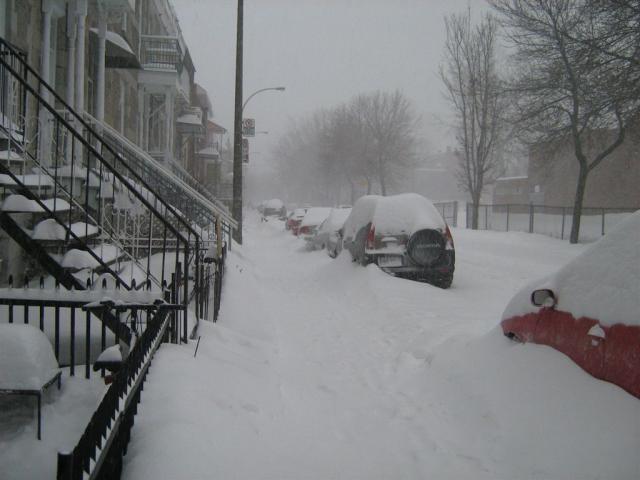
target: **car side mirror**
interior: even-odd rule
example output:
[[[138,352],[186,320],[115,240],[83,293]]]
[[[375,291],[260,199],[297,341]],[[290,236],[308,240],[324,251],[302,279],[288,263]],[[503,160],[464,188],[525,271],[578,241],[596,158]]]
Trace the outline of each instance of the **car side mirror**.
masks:
[[[534,306],[551,308],[555,306],[557,302],[555,295],[553,291],[549,289],[540,289],[532,292],[531,297],[531,301]]]

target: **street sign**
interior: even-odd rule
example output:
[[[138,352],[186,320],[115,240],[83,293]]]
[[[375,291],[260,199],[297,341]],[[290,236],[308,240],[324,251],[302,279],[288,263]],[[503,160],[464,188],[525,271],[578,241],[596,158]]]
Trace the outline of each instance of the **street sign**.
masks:
[[[242,141],[242,159],[243,163],[249,163],[249,142],[247,138],[243,138]]]
[[[249,118],[247,118],[242,120],[242,135],[246,137],[254,137],[255,135],[255,119]]]

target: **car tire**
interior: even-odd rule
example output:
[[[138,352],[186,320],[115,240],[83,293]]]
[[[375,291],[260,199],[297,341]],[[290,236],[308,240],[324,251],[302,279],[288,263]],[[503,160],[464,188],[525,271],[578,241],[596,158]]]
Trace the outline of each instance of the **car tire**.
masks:
[[[453,279],[453,272],[446,274],[440,275],[432,279],[428,282],[435,286],[443,289],[447,289],[451,287]]]

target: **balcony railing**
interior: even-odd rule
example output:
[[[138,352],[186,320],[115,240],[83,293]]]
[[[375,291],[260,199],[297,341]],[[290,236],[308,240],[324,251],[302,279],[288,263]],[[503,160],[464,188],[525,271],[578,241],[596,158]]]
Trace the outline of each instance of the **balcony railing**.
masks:
[[[141,35],[141,42],[140,55],[142,67],[148,69],[177,72],[181,74],[183,53],[177,37],[158,36],[150,35]]]

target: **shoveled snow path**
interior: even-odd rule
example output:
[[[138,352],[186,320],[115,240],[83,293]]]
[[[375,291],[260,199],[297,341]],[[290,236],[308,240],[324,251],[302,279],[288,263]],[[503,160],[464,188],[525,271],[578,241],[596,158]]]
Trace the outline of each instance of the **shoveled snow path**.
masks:
[[[614,386],[592,379],[563,356],[545,347],[514,345],[495,328],[508,298],[523,284],[558,267],[582,249],[551,239],[523,234],[454,231],[458,257],[454,286],[446,291],[423,284],[390,277],[373,266],[365,268],[352,264],[346,254],[333,261],[322,252],[304,252],[301,241],[282,231],[281,222],[262,223],[248,219],[243,247],[229,256],[220,321],[215,325],[204,323],[200,348],[194,360],[191,347],[163,346],[153,364],[125,464],[125,478],[351,479],[428,478],[630,478],[640,471],[633,451],[640,446],[639,401]]]

